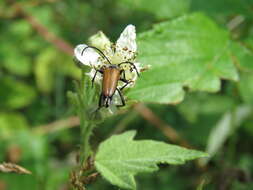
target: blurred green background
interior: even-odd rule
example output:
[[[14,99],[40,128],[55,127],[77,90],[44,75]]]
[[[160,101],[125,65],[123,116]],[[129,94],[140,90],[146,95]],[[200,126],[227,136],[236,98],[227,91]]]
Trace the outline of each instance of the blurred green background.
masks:
[[[73,80],[78,80],[81,71],[74,65],[71,49],[76,45],[84,42],[93,34],[101,29],[114,42],[126,25],[130,23],[136,25],[138,33],[150,29],[153,24],[172,19],[188,13],[199,11],[207,15],[217,23],[220,27],[230,31],[232,40],[238,44],[235,48],[235,52],[239,52],[243,67],[238,69],[240,73],[240,82],[234,82],[222,81],[222,90],[214,95],[202,92],[192,92],[187,94],[183,103],[176,105],[144,105],[161,123],[154,123],[143,114],[146,110],[133,109],[114,116],[107,119],[97,127],[92,138],[92,144],[95,146],[114,132],[118,132],[128,129],[138,129],[138,139],[154,139],[173,143],[162,130],[172,126],[187,143],[196,149],[203,150],[208,150],[214,155],[208,163],[190,162],[183,166],[168,166],[160,165],[160,171],[153,174],[144,174],[137,177],[139,189],[151,190],[155,189],[164,190],[202,189],[219,189],[248,190],[253,189],[252,179],[253,165],[253,122],[253,115],[252,111],[253,97],[253,0],[215,0],[206,2],[202,0],[161,0],[155,1],[135,0],[27,0],[0,0],[0,163],[5,161],[16,163],[32,171],[33,175],[0,174],[0,190],[65,190],[70,189],[68,182],[69,171],[75,166],[75,159],[80,143],[80,132],[78,126],[78,120],[74,116],[74,110],[69,104],[66,91],[73,90]],[[118,189],[99,177],[96,182],[88,186],[88,189]],[[234,125],[225,121],[227,115],[240,120]],[[213,136],[222,141],[218,146],[211,140]],[[230,25],[238,20],[239,24],[234,28]],[[246,51],[240,45],[247,45]],[[223,134],[224,128],[229,130]]]

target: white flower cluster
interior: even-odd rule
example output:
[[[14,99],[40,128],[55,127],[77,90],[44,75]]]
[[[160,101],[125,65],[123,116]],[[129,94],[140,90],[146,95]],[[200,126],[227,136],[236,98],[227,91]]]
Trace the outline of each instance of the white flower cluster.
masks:
[[[78,61],[83,64],[91,67],[91,71],[87,74],[91,77],[93,77],[96,71],[102,67],[109,64],[118,65],[123,62],[130,62],[134,64],[138,72],[140,72],[140,64],[136,60],[136,50],[137,52],[136,35],[135,26],[131,25],[128,25],[121,34],[115,45],[107,38],[103,32],[99,32],[95,35],[89,39],[90,45],[97,48],[98,50],[91,48],[87,48],[88,46],[84,44],[77,45],[74,51],[75,56]],[[133,86],[137,78],[137,72],[135,72],[130,64],[121,64],[120,68],[125,71],[126,80],[132,81],[128,87]],[[96,78],[95,82],[99,82],[101,80],[102,76],[100,73]],[[99,49],[105,56],[105,57],[100,54]]]

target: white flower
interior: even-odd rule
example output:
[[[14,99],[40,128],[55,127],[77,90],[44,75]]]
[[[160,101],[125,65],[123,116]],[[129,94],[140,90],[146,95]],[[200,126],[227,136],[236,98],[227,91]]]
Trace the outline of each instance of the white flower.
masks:
[[[128,25],[121,34],[119,38],[115,44],[111,43],[109,39],[105,36],[103,32],[99,32],[91,37],[89,40],[90,45],[98,49],[88,48],[87,44],[81,44],[76,47],[74,51],[75,56],[78,61],[83,64],[91,67],[92,68],[89,74],[90,78],[94,76],[96,70],[100,69],[103,65],[112,64],[118,65],[123,62],[131,62],[135,65],[138,72],[140,72],[140,64],[136,62],[136,50],[137,52],[136,35],[135,26],[131,25]],[[129,86],[133,86],[137,78],[137,73],[130,64],[120,64],[121,69],[124,69],[125,73],[126,80],[133,81]],[[95,81],[97,82],[101,80],[102,76],[98,74]],[[123,84],[118,84],[121,85]]]
[[[84,44],[81,44],[77,46],[74,51],[75,56],[79,62],[80,61],[82,64],[97,68],[98,66],[102,64],[99,53],[97,53],[94,49],[88,48],[84,51],[82,50],[87,47],[89,47],[88,46]]]

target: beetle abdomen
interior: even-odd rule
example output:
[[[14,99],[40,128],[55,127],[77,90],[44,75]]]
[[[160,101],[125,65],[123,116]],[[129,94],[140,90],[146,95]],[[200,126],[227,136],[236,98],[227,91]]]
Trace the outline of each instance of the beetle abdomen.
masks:
[[[117,68],[111,68],[109,67],[104,69],[103,74],[102,90],[102,94],[106,97],[112,97],[114,94],[116,90],[118,83],[118,81],[120,77],[120,70]]]

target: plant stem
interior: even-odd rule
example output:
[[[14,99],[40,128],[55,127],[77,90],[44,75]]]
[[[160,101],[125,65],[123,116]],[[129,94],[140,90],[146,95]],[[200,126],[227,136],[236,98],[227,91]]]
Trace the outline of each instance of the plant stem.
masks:
[[[85,122],[83,126],[82,127],[81,135],[82,141],[81,158],[81,164],[85,163],[85,162],[88,158],[88,157],[92,155],[92,152],[91,147],[89,141],[90,141],[90,137],[92,133],[93,128],[94,130],[95,125],[89,122]]]
[[[86,190],[85,185],[84,179],[89,178],[89,171],[91,171],[93,166],[91,161],[93,152],[90,143],[90,138],[92,134],[92,131],[95,127],[97,122],[95,117],[97,112],[91,110],[93,104],[96,97],[96,90],[92,86],[89,78],[86,74],[87,70],[83,67],[81,71],[81,79],[80,83],[75,82],[76,93],[71,94],[73,105],[74,103],[80,121],[81,139],[80,158],[78,162],[79,164],[77,168],[73,170],[70,176],[70,180],[72,185],[75,189],[82,190]]]
[[[92,153],[91,147],[89,143],[90,137],[95,126],[88,114],[88,107],[92,104],[93,98],[90,97],[92,89],[90,83],[87,76],[86,77],[86,72],[83,68],[82,71],[82,76],[81,81],[78,92],[79,106],[79,113],[81,132],[81,139],[82,137],[81,144],[81,165],[83,165]]]

